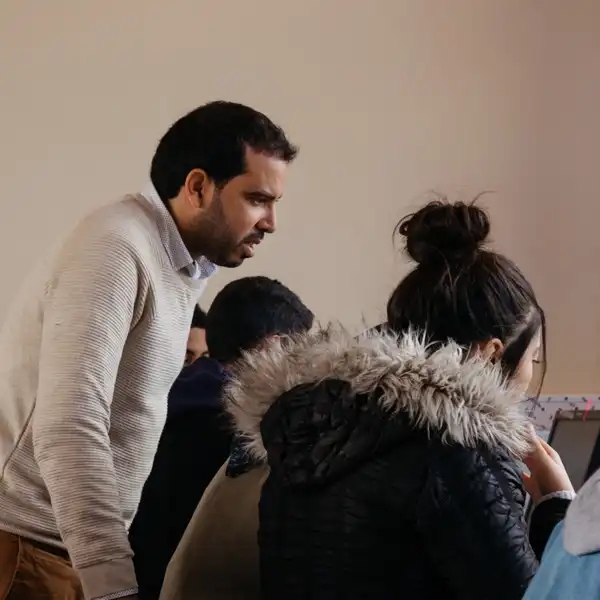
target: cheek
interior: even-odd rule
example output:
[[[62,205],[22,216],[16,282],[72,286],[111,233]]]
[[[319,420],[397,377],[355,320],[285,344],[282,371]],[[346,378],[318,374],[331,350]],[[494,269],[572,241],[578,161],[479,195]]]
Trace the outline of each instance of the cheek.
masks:
[[[239,211],[234,215],[232,215],[231,223],[230,227],[236,238],[236,239],[241,240],[254,233],[261,228],[260,224],[264,218],[265,210],[263,207],[258,207],[248,206],[246,202],[246,206],[241,207]]]
[[[240,239],[247,235],[256,222],[253,213],[258,210],[250,205],[241,197],[237,197],[223,203],[223,224],[228,231],[235,237]]]
[[[517,370],[513,379],[514,384],[520,391],[526,392],[530,385],[533,377],[533,362],[531,359],[527,358],[520,364]]]
[[[203,354],[206,350],[206,341],[205,334],[204,330],[194,328],[190,334],[188,340],[187,351],[195,356],[195,358]]]

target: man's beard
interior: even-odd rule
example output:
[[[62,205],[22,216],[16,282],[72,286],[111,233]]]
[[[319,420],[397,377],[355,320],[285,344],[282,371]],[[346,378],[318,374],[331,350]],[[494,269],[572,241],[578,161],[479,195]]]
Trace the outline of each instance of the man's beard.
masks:
[[[185,242],[193,258],[205,257],[216,265],[227,267],[238,266],[242,260],[234,258],[234,251],[239,244],[227,224],[219,191],[215,191],[215,196],[208,210],[200,217],[196,223],[192,223],[185,235]]]

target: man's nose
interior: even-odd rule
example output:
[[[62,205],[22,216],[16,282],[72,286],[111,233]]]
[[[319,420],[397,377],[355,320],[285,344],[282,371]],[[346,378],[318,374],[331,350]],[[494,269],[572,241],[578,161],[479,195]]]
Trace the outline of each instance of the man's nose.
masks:
[[[275,206],[271,206],[267,213],[258,225],[260,230],[266,233],[274,233],[277,227],[276,214]]]

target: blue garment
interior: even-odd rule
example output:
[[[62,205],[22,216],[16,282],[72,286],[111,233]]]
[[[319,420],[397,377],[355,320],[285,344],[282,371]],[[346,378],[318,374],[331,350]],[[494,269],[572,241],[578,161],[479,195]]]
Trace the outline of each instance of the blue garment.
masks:
[[[548,543],[539,569],[528,589],[523,600],[600,600],[600,552],[581,555],[570,554],[564,547],[564,521],[556,527]]]
[[[553,532],[542,558],[541,564],[523,600],[600,600],[600,470],[597,470],[582,487],[568,509],[565,519]]]
[[[229,455],[232,441],[231,428],[222,408],[222,394],[227,375],[219,363],[209,358],[200,358],[183,370],[170,391],[166,424],[161,437],[151,472],[144,487],[138,511],[129,532],[130,543],[135,554],[134,559],[141,600],[158,600],[166,568],[196,508],[205,489]]]
[[[210,408],[221,409],[222,395],[223,388],[228,378],[228,373],[217,361],[203,356],[184,369],[172,388],[169,397],[168,414],[167,423],[189,412],[193,413],[203,408]],[[235,437],[231,446],[231,452],[226,471],[227,476],[236,477],[250,470],[258,462],[245,450],[242,439]]]
[[[203,408],[221,408],[223,386],[226,379],[226,373],[222,366],[216,360],[206,357],[202,357],[183,369],[171,389],[168,400],[167,425],[171,419],[181,416],[190,411],[194,412]]]
[[[262,464],[248,452],[245,448],[242,440],[238,437],[236,437],[232,444],[230,457],[226,469],[226,475],[229,477],[234,478],[247,472],[256,466]]]

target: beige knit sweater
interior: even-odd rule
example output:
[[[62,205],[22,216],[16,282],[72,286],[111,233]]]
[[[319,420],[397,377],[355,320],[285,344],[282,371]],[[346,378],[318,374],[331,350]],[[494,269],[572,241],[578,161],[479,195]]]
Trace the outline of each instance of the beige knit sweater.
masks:
[[[0,332],[0,529],[67,549],[83,584],[86,598],[116,598],[135,592],[137,587],[126,530],[136,511],[143,484],[150,470],[166,414],[166,397],[184,361],[185,346],[193,309],[205,284],[174,271],[162,242],[151,206],[140,197],[131,197],[95,212],[81,223],[58,252],[45,261],[25,287]]]

